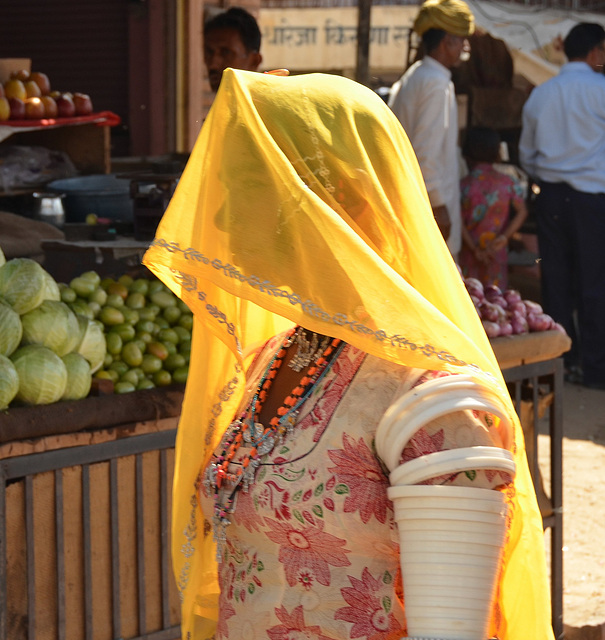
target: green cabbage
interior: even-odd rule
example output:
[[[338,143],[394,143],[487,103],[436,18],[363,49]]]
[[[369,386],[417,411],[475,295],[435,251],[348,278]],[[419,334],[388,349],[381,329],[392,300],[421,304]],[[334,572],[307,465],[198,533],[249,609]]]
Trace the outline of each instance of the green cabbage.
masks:
[[[79,326],[79,341],[74,350],[80,354],[87,360],[90,365],[92,374],[98,371],[103,365],[106,353],[106,343],[103,326],[100,322],[93,320],[79,314],[77,318]]]
[[[45,300],[36,308],[21,317],[23,328],[22,344],[26,345],[35,344],[46,346],[60,356],[67,354],[75,349],[79,339],[79,329],[77,317],[65,303],[52,300]]]
[[[44,282],[44,299],[49,300],[60,301],[61,297],[60,290],[58,284],[47,271],[43,270]]]
[[[11,357],[11,358],[19,377],[19,389],[16,396],[16,400],[29,405],[43,405],[53,403],[61,399],[65,390],[68,376],[66,366],[59,356],[47,347],[36,345],[21,346]]]
[[[87,360],[81,355],[77,353],[70,353],[62,357],[63,363],[65,364],[67,372],[67,381],[65,390],[62,396],[62,400],[78,400],[86,397],[90,391],[92,380],[91,368]]]
[[[17,394],[19,387],[19,379],[17,371],[10,359],[0,354],[0,410],[6,409]]]
[[[23,329],[20,317],[11,307],[0,300],[0,355],[9,356],[17,349],[21,341]]]
[[[38,307],[42,302],[46,293],[46,281],[44,269],[36,261],[26,258],[16,258],[8,261],[0,267],[0,294],[16,312],[22,315]]]

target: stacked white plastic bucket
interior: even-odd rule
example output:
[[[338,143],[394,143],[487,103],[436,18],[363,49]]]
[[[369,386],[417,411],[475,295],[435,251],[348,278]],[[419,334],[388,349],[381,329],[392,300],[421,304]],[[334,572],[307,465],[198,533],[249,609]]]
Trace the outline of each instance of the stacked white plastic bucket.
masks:
[[[500,430],[506,447],[512,435],[512,423],[501,400],[466,375],[441,377],[427,382],[405,394],[389,408],[377,429],[376,444],[378,453],[389,469],[391,486],[388,491],[399,530],[404,599],[409,638],[448,640],[486,640],[505,535],[507,507],[501,491],[470,487],[417,484],[432,478],[461,471],[484,469],[504,471],[514,477],[515,465],[509,450],[494,446],[477,446],[430,453],[400,465],[399,461],[404,447],[417,431],[432,420],[452,412],[467,410],[485,411],[501,418]]]

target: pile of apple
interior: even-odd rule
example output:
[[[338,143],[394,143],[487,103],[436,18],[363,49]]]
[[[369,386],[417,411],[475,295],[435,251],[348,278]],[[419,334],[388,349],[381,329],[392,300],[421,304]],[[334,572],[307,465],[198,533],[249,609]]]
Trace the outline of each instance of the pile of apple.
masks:
[[[45,73],[34,71],[20,70],[12,73],[8,80],[0,85],[0,121],[31,119],[50,119],[88,115],[93,112],[93,105],[89,95],[79,92],[72,93],[68,92],[52,91],[49,79]]]

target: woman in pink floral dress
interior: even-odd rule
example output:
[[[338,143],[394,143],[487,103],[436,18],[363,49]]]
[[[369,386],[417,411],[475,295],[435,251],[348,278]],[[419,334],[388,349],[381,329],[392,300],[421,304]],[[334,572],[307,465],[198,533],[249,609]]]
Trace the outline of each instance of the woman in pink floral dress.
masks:
[[[462,247],[459,256],[459,263],[464,276],[476,278],[486,285],[495,285],[503,290],[507,287],[508,277],[508,244],[511,238],[521,227],[527,216],[527,209],[524,201],[522,188],[519,181],[498,170],[494,165],[499,159],[500,136],[495,130],[481,128],[468,129],[465,141],[464,154],[470,165],[470,173],[461,180]]]

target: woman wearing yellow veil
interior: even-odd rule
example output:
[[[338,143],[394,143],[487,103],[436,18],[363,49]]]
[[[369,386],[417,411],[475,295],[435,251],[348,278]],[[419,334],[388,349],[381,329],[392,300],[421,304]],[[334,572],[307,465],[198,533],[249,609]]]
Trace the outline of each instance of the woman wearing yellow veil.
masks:
[[[509,506],[508,528],[489,631],[502,640],[552,640],[541,522],[526,462],[522,434],[489,342],[432,215],[416,159],[400,124],[378,96],[350,80],[321,74],[287,77],[228,70],[177,189],[143,262],[192,308],[195,316],[190,371],[178,433],[173,496],[173,563],[182,601],[183,638],[291,638],[395,640],[407,634],[392,506],[387,497],[388,475],[373,446],[376,427],[389,405],[407,391],[440,376],[465,373],[502,402],[514,423],[512,437],[500,430],[497,419],[471,411],[448,415],[426,426],[401,452],[400,460],[458,446],[461,432],[471,444],[495,443],[511,449],[516,463],[516,479],[485,473],[440,478],[441,483],[475,483],[488,488],[504,488]]]

